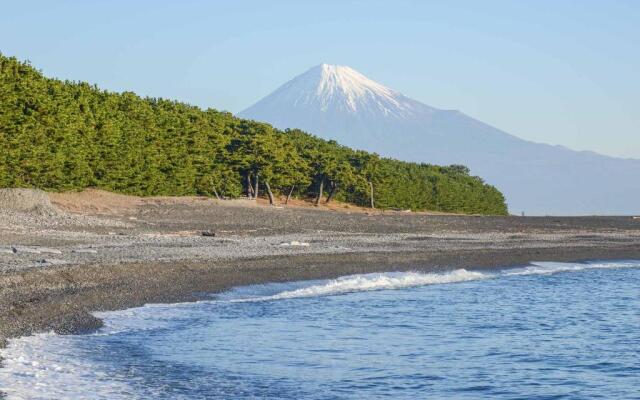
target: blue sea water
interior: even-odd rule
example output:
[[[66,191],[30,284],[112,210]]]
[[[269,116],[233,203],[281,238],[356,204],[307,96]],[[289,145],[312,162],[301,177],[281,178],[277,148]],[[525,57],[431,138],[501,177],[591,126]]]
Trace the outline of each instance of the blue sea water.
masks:
[[[538,263],[520,268],[489,272],[459,270],[435,274],[393,273],[349,276],[334,280],[262,285],[238,288],[197,303],[157,305],[99,314],[107,323],[101,331],[90,335],[64,336],[45,334],[13,340],[0,354],[5,362],[0,371],[0,389],[11,399],[242,399],[247,398],[300,399],[422,399],[640,399],[640,261],[579,263]]]

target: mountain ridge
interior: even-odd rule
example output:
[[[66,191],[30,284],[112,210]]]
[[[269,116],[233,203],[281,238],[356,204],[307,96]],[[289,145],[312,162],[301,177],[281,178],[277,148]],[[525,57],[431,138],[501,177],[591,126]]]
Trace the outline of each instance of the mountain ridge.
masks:
[[[640,196],[640,185],[633,183],[640,174],[640,160],[615,158],[595,152],[575,151],[565,147],[533,142],[510,134],[456,110],[443,110],[424,104],[370,79],[349,67],[320,64],[293,78],[248,108],[237,114],[242,117],[268,122],[280,129],[295,127],[349,146],[408,161],[438,164],[461,164],[469,166],[474,174],[481,177],[504,192],[512,213],[581,215],[586,214],[634,214],[640,212],[639,207],[629,197]],[[326,79],[337,83],[346,81],[351,85],[346,88],[331,88],[329,96],[321,90]],[[361,96],[336,96],[341,93],[357,93]],[[354,88],[354,83],[363,86]],[[367,90],[372,87],[383,89]]]

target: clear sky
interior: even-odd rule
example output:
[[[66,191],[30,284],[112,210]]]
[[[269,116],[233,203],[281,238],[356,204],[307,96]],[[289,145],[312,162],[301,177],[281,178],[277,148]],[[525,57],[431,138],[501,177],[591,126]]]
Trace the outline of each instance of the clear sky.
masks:
[[[191,1],[52,1],[4,0],[0,9],[0,52],[30,61],[50,77],[89,81],[109,90],[130,90],[145,95],[177,99],[198,105],[238,112],[293,77],[322,62],[350,66],[377,81],[434,107],[456,109],[522,138],[618,156],[640,158],[640,1],[590,0],[470,1]]]

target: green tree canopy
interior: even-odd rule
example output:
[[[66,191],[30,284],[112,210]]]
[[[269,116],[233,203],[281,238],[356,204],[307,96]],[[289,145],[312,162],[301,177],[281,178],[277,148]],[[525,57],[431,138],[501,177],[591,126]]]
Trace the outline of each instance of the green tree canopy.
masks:
[[[130,92],[111,93],[88,84],[47,78],[27,63],[0,54],[0,187],[34,187],[56,191],[73,190],[94,187],[135,195],[199,195],[233,197],[256,190],[263,184],[274,192],[304,197],[316,197],[319,202],[334,199],[369,206],[372,187],[377,207],[487,214],[507,214],[504,196],[494,187],[471,175],[468,167],[456,165],[446,167],[405,162],[380,157],[376,154],[354,150],[295,129],[282,131],[264,123],[236,118],[232,114],[211,109],[204,110],[184,103],[158,98],[142,98]]]

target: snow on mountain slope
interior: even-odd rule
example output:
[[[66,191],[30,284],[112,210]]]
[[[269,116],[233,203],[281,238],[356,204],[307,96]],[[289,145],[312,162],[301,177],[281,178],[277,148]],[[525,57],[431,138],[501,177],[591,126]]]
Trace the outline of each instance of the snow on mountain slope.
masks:
[[[321,111],[340,110],[350,113],[381,113],[385,116],[399,118],[406,118],[413,115],[413,107],[412,102],[393,90],[371,80],[349,67],[321,64],[293,80],[274,95],[282,94],[286,101],[289,94],[294,95],[293,104],[301,106],[318,106]]]
[[[502,190],[513,213],[523,211],[529,214],[640,214],[640,183],[640,160],[624,160],[588,152],[576,152],[562,147],[528,142],[467,116],[461,112],[434,108],[407,97],[370,79],[349,67],[321,64],[296,77],[238,115],[242,117],[268,122],[279,128],[298,128],[351,147],[374,151],[382,155],[412,161],[439,164],[466,164],[475,173]]]

